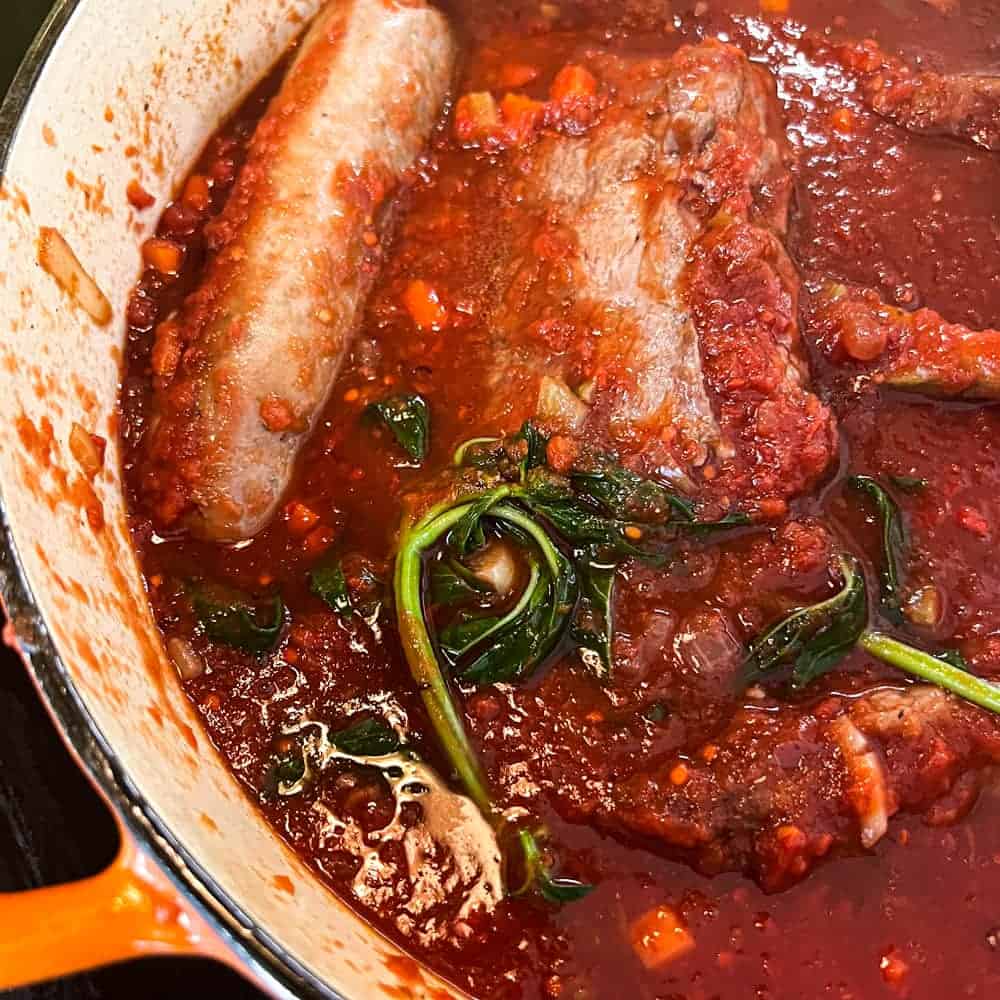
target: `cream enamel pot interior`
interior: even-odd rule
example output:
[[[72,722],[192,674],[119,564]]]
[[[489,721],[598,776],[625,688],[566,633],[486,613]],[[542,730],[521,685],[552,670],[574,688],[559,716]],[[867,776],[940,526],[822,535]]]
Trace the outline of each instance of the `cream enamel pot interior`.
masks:
[[[284,51],[320,2],[312,0],[61,0],[30,52],[2,108],[0,239],[5,247],[0,289],[4,319],[0,358],[0,593],[13,624],[5,638],[17,647],[71,749],[119,817],[123,853],[106,873],[80,884],[0,897],[0,988],[140,954],[193,953],[229,962],[276,996],[367,998],[457,995],[366,925],[318,881],[267,826],[204,735],[163,652],[125,523],[116,417],[127,298],[140,269],[140,244],[213,130]],[[62,237],[82,266],[77,289],[64,289],[40,262],[40,248]],[[75,425],[108,440],[104,466],[96,475],[70,441]],[[125,193],[133,177],[157,198],[157,207],[137,214]],[[95,282],[111,307],[84,309],[85,273]]]

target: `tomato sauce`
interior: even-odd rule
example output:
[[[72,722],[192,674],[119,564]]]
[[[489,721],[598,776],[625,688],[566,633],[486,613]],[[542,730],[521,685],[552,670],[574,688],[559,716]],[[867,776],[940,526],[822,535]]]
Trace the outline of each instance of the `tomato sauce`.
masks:
[[[462,701],[474,743],[507,805],[524,806],[545,829],[561,871],[596,886],[586,897],[558,907],[531,895],[505,898],[492,913],[470,912],[449,935],[418,934],[390,892],[358,892],[358,857],[330,832],[329,814],[351,818],[366,835],[386,827],[395,809],[386,778],[376,768],[337,763],[295,794],[275,794],[275,763],[295,745],[294,722],[315,719],[336,728],[365,713],[404,721],[412,747],[445,778],[451,775],[401,652],[391,615],[369,622],[337,616],[310,588],[309,573],[336,558],[349,578],[389,579],[401,515],[468,438],[516,431],[533,402],[511,393],[499,407],[489,337],[476,318],[492,291],[483,281],[515,181],[501,151],[467,147],[448,115],[420,162],[362,326],[319,426],[302,454],[282,514],[251,542],[225,546],[158,531],[141,486],[142,447],[151,417],[156,329],[196,286],[206,256],[204,227],[223,208],[255,125],[282,80],[280,66],[208,145],[190,181],[164,214],[128,312],[128,354],[121,405],[133,534],[158,622],[168,640],[184,640],[183,684],[218,749],[277,831],[360,913],[474,996],[523,998],[748,998],[993,997],[1000,989],[1000,804],[979,758],[968,782],[961,762],[897,759],[915,775],[887,832],[869,851],[840,849],[846,821],[812,802],[810,788],[829,780],[813,734],[831,711],[875,689],[906,690],[905,676],[856,649],[834,672],[796,695],[732,688],[722,667],[742,658],[744,644],[788,608],[829,597],[831,555],[846,546],[861,558],[871,587],[877,587],[880,539],[876,520],[845,484],[848,474],[927,481],[919,490],[895,492],[907,526],[906,589],[927,599],[914,631],[933,648],[957,647],[978,675],[1000,680],[1000,572],[990,550],[1000,529],[1000,416],[993,406],[938,402],[883,390],[819,351],[802,308],[812,389],[838,420],[839,456],[818,483],[750,525],[706,544],[682,542],[668,571],[625,563],[617,599],[614,681],[604,686],[562,649],[526,682],[470,692]],[[743,2],[495,4],[454,0],[466,57],[455,95],[507,91],[541,103],[558,87],[591,88],[588,80],[558,75],[600,50],[623,56],[668,56],[682,45],[717,37],[740,48],[775,78],[794,188],[788,247],[807,298],[832,280],[874,289],[885,302],[910,310],[925,306],[970,327],[998,326],[1000,304],[1000,157],[955,139],[910,134],[870,110],[837,53],[837,40],[871,37],[910,63],[968,73],[997,71],[998,4],[867,3],[790,0],[787,10]],[[811,842],[808,874],[784,868],[784,841],[800,833],[790,821],[762,857],[740,847],[736,820],[719,819],[721,834],[692,850],[663,844],[644,810],[669,788],[710,789],[718,810],[776,765],[789,774],[815,766],[793,789],[834,848]],[[260,597],[280,593],[289,615],[276,648],[258,656],[211,641],[199,626],[190,594],[206,584]],[[431,411],[430,451],[420,467],[362,414],[367,404],[398,392],[421,393]],[[683,945],[660,963],[648,941],[659,912],[683,928]],[[668,779],[636,781],[637,759]],[[605,805],[618,785],[629,788],[627,805]],[[382,859],[404,870],[400,844]],[[705,484],[719,513],[723,488]]]

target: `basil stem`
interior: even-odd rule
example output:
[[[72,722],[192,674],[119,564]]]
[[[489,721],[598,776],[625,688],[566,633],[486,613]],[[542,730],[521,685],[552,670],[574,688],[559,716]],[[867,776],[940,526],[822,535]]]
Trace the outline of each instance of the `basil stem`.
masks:
[[[870,654],[902,670],[935,684],[993,712],[1000,714],[1000,687],[929,653],[917,649],[881,633],[866,631],[860,637],[859,643]]]

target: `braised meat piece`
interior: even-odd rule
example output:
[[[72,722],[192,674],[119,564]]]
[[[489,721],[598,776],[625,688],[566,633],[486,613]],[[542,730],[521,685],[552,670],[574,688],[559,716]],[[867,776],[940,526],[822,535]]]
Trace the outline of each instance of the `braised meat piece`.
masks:
[[[865,363],[877,382],[898,389],[936,397],[990,400],[1000,398],[1000,331],[989,329],[978,331],[947,321],[935,311],[925,308],[911,312],[883,303],[875,292],[842,285],[829,285],[810,303],[811,325],[816,339],[833,360]]]
[[[604,440],[636,467],[693,488],[701,470],[717,494],[773,514],[824,471],[836,447],[833,418],[811,391],[797,324],[799,279],[782,243],[787,225],[790,184],[773,83],[735,47],[712,40],[681,48],[671,59],[633,60],[592,52],[585,72],[596,84],[589,101],[537,111],[533,129],[512,136],[488,94],[468,95],[457,107],[457,134],[505,151],[518,183],[500,199],[502,217],[480,287],[462,289],[471,300],[486,299],[494,418],[508,430],[527,416],[539,415],[549,429],[576,439]]]
[[[909,131],[933,135],[950,135],[990,150],[1000,149],[1000,77],[951,74],[915,70],[897,57],[885,53],[874,40],[868,40],[839,45],[838,54],[844,67],[857,75],[863,96],[872,110]]]

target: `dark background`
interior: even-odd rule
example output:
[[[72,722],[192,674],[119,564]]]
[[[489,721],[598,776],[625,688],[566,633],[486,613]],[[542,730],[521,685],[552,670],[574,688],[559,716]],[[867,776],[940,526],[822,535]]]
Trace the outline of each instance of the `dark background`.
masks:
[[[81,878],[99,872],[114,856],[118,844],[115,827],[107,811],[66,752],[22,665],[14,655],[0,646],[0,891],[29,888]],[[6,994],[18,1000],[150,1000],[220,998],[227,1000],[261,1000],[262,995],[244,983],[237,975],[211,963],[192,960],[151,959],[134,962],[56,983]],[[4,93],[28,45],[54,0],[1,0],[4,30],[0,31],[0,93]]]

